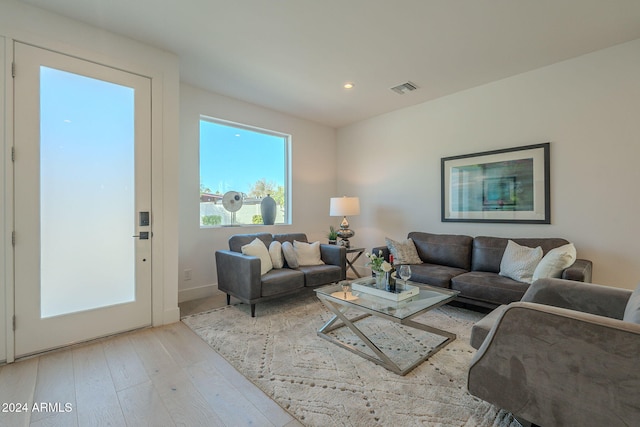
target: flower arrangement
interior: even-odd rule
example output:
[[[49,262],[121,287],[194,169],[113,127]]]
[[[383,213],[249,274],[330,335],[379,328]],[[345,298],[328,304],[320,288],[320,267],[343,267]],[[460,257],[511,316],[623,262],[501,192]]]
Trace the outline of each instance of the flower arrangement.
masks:
[[[371,270],[375,272],[376,274],[389,272],[393,270],[393,266],[388,262],[384,259],[382,251],[379,251],[378,255],[375,254],[365,253],[365,255],[369,260],[365,266],[370,266]]]

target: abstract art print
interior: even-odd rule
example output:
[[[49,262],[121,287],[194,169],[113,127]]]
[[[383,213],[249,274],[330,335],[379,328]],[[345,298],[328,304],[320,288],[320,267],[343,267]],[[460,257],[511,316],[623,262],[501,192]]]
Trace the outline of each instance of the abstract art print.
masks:
[[[540,144],[441,158],[442,185],[441,208],[443,222],[484,222],[507,223],[550,224],[550,193],[549,175],[550,143]]]

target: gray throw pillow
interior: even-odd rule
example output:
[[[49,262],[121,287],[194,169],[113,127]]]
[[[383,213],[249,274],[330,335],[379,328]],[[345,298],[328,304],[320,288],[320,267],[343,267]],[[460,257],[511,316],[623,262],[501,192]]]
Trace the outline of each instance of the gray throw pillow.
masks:
[[[299,267],[299,265],[294,247],[291,242],[286,241],[282,243],[282,250],[285,259],[289,268],[295,269]]]
[[[623,319],[625,321],[631,322],[635,323],[640,324],[640,283],[637,288],[633,292],[627,303],[624,314]]]
[[[274,269],[279,269],[283,268],[284,264],[284,260],[282,250],[282,246],[280,242],[276,240],[273,240],[268,249]]]
[[[393,261],[394,265],[409,264],[422,264],[423,262],[419,256],[413,240],[409,238],[401,242],[393,240],[387,237],[385,240],[387,246],[393,257]]]

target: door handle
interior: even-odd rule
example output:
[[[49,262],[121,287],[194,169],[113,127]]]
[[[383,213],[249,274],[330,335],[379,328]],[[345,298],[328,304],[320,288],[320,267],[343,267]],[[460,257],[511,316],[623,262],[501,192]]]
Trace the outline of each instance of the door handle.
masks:
[[[150,237],[150,232],[139,232],[139,235],[135,235],[131,237],[137,237],[141,240],[148,240]]]

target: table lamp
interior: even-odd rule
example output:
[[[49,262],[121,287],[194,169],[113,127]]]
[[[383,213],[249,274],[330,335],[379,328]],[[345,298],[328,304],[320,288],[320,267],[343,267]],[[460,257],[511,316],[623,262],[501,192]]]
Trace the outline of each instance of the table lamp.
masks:
[[[340,230],[338,230],[337,234],[341,239],[339,244],[347,248],[350,248],[350,244],[349,239],[355,235],[354,231],[349,229],[349,224],[346,217],[360,214],[360,205],[358,197],[349,197],[345,196],[343,197],[332,197],[330,200],[330,216],[343,216],[343,219],[340,225]]]

